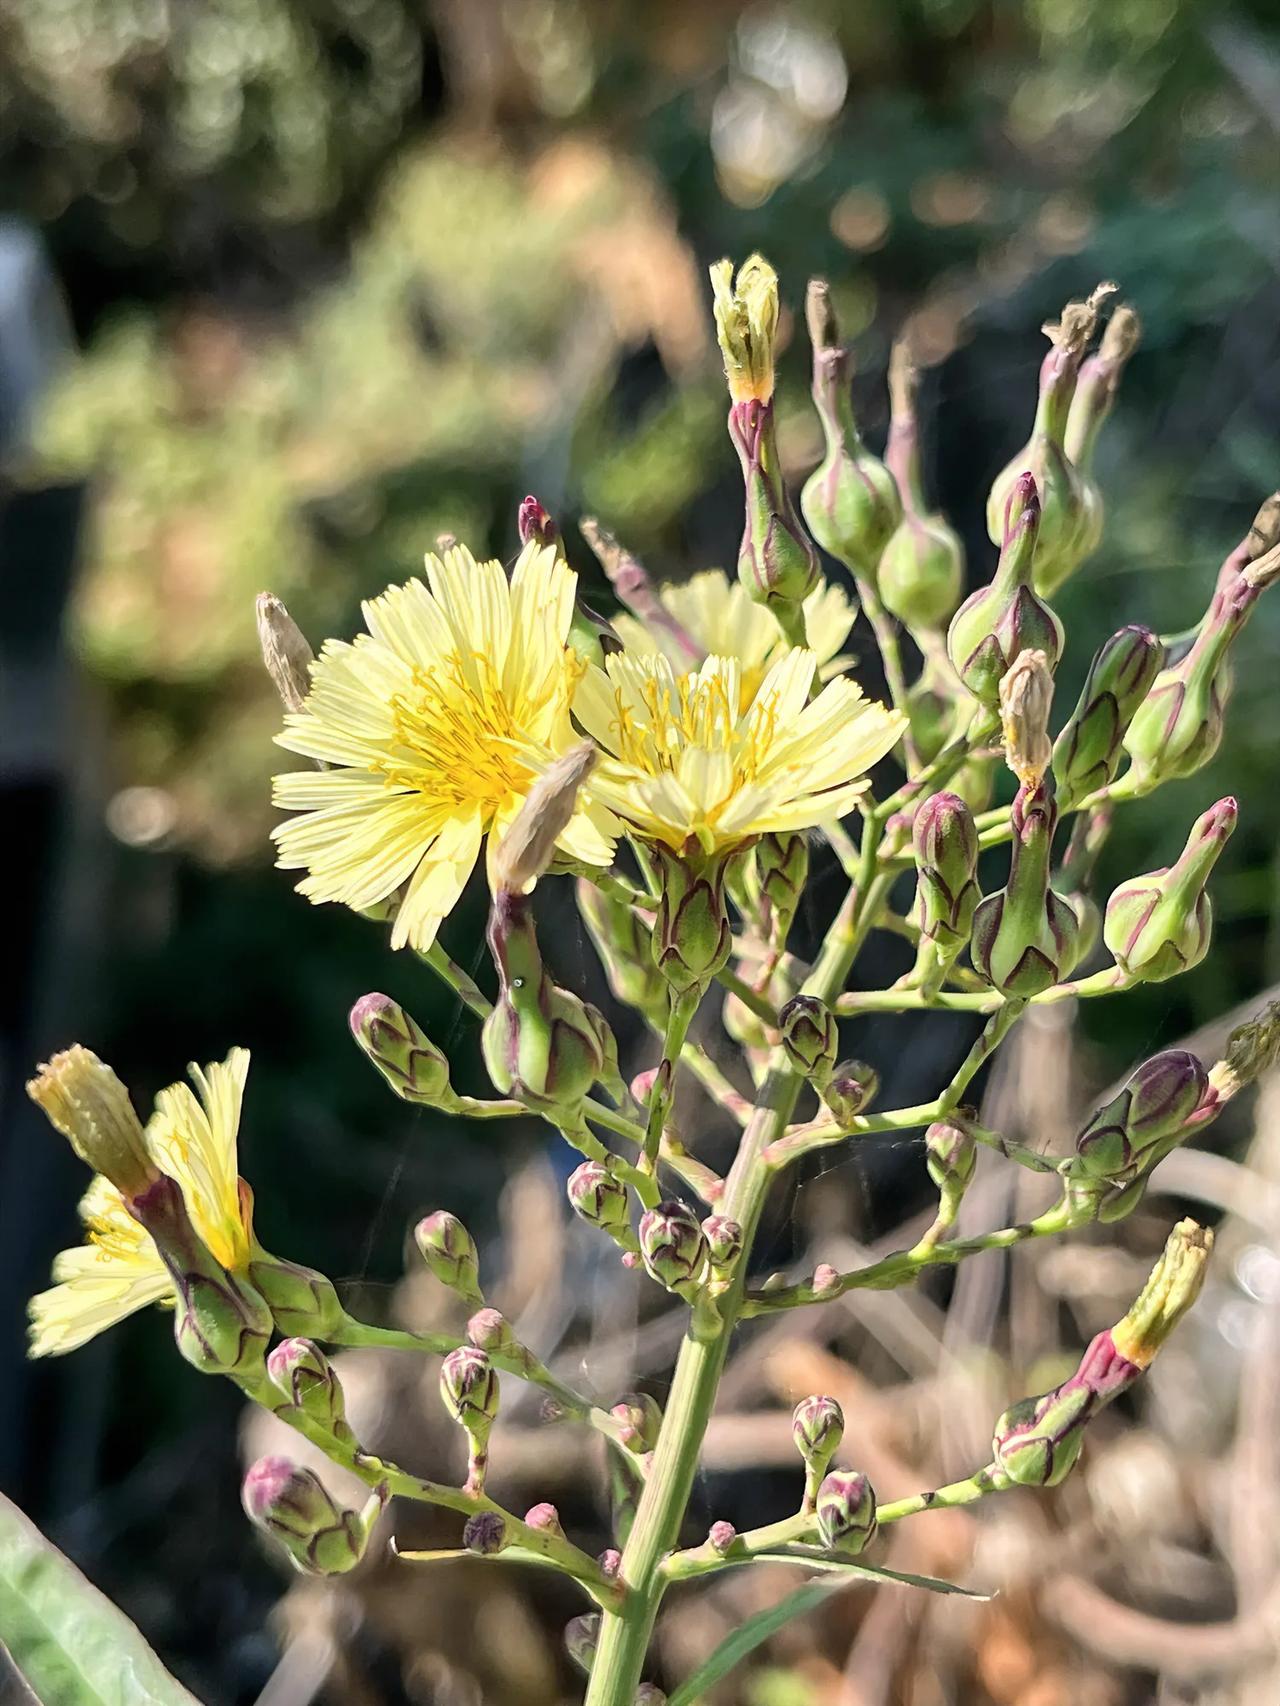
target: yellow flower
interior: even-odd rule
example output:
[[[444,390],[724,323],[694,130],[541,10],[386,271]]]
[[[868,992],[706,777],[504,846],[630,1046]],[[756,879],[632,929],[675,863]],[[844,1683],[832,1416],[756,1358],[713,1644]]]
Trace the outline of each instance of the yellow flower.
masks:
[[[237,1047],[224,1062],[189,1069],[200,1099],[182,1082],[161,1091],[145,1131],[146,1148],[155,1165],[179,1184],[195,1232],[223,1268],[243,1268],[250,1258],[250,1238],[242,1212],[237,1165],[237,1137],[250,1053]],[[78,1207],[88,1242],[57,1254],[51,1267],[55,1286],[30,1300],[32,1357],[67,1353],[146,1304],[174,1300],[173,1283],[151,1237],[130,1214],[119,1191],[101,1176],[95,1176]]]
[[[770,666],[790,649],[773,614],[718,568],[697,573],[684,583],[664,585],[657,591],[661,602],[702,652],[736,659],[740,667],[744,706],[754,697]],[[814,652],[822,681],[842,672],[849,660],[838,655],[857,614],[841,586],[822,582],[803,602],[807,646]],[[650,628],[637,617],[622,612],[613,618],[614,625],[627,650],[641,656],[659,650],[678,671],[687,667],[687,660],[662,627]]]
[[[488,833],[490,855],[521,807],[538,772],[576,742],[569,706],[585,665],[567,643],[577,579],[550,548],[531,543],[523,549],[509,581],[497,561],[480,563],[462,546],[426,559],[427,580],[392,588],[363,607],[369,632],[351,643],[328,641],[312,669],[310,694],[301,710],[288,716],[278,744],[334,767],[276,777],[275,804],[302,814],[275,828],[280,867],[309,870],[298,890],[315,902],[335,901],[365,910],[407,884],[392,926],[392,945],[427,949],[464,888]],[[616,825],[602,807],[584,805],[572,818],[558,845],[570,856],[593,866],[610,862]]]
[[[855,683],[841,676],[809,701],[817,664],[813,652],[794,648],[773,663],[755,694],[743,705],[738,659],[712,656],[695,672],[679,676],[665,657],[616,653],[606,660],[606,669],[589,668],[575,699],[575,716],[605,752],[585,787],[640,835],[679,850],[693,837],[708,854],[726,851],[760,833],[795,831],[834,820],[850,810],[867,786],[865,772],[891,749],[905,726],[904,717],[864,698]]]

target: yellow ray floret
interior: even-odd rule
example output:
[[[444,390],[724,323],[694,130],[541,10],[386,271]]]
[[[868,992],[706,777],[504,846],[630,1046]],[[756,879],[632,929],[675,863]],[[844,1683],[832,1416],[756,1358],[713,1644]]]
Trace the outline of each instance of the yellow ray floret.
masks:
[[[751,702],[771,665],[789,649],[773,613],[751,598],[744,587],[717,568],[693,575],[687,582],[662,586],[657,591],[662,604],[701,651],[736,659],[740,666],[743,703]],[[846,668],[848,660],[839,655],[857,613],[839,584],[820,584],[803,602],[807,646],[815,655],[821,679],[828,679]],[[636,617],[622,612],[612,620],[627,650],[641,656],[659,650],[678,671],[688,667],[688,660],[661,625],[652,628]]]
[[[242,1268],[250,1258],[250,1239],[243,1217],[238,1179],[237,1142],[243,1093],[249,1064],[248,1050],[232,1049],[225,1062],[189,1067],[199,1098],[182,1082],[160,1092],[145,1134],[147,1149],[156,1165],[179,1184],[194,1230],[223,1268]],[[68,1353],[147,1303],[173,1301],[173,1284],[151,1237],[129,1213],[118,1190],[96,1175],[78,1206],[87,1242],[57,1254],[51,1267],[55,1286],[31,1299],[31,1356]]]
[[[573,694],[585,666],[567,643],[577,579],[550,548],[530,544],[522,551],[509,581],[497,561],[480,563],[462,546],[426,559],[427,584],[413,579],[363,606],[369,632],[352,642],[327,641],[312,669],[310,694],[301,710],[288,716],[279,744],[332,767],[276,777],[274,803],[299,814],[274,829],[280,867],[308,871],[298,890],[315,902],[336,901],[363,910],[404,889],[392,930],[392,945],[427,949],[463,890],[487,833],[491,852],[519,810],[537,773],[578,739],[569,717]],[[558,842],[568,855],[592,866],[610,862],[616,825],[601,805],[583,805]]]
[[[772,664],[755,694],[743,705],[739,660],[712,655],[696,672],[679,676],[665,657],[613,654],[603,669],[589,668],[575,698],[575,716],[606,753],[587,783],[587,790],[642,836],[680,850],[692,837],[709,853],[727,850],[760,833],[794,831],[834,820],[850,810],[866,787],[865,774],[900,738],[906,719],[865,698],[849,678],[833,680],[810,702],[817,661],[810,650],[793,649]]]

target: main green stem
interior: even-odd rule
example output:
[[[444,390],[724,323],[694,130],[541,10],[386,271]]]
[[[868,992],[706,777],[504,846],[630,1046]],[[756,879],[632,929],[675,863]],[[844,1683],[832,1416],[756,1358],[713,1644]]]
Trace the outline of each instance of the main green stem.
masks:
[[[785,1132],[803,1084],[780,1050],[775,1050],[750,1121],[746,1127],[718,1209],[743,1227],[743,1251],[731,1288],[720,1301],[721,1331],[713,1337],[686,1335],[678,1357],[663,1422],[619,1572],[625,1590],[621,1609],[605,1613],[590,1675],[585,1706],[633,1706],[667,1580],[662,1569],[664,1559],[676,1546],[733,1331],[743,1305],[749,1256],[773,1175],[763,1159],[765,1149]],[[850,890],[803,991],[829,1001],[843,985],[887,885],[871,882],[880,823],[870,812],[864,822],[859,880]]]

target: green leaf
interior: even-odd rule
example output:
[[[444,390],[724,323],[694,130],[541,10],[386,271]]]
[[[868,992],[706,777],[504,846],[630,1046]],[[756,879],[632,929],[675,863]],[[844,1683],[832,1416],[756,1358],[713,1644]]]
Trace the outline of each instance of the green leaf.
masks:
[[[668,1706],[694,1706],[702,1694],[793,1618],[807,1613],[819,1607],[830,1595],[843,1589],[854,1580],[887,1581],[947,1594],[958,1594],[980,1600],[988,1597],[937,1578],[921,1576],[839,1559],[786,1552],[759,1554],[752,1562],[798,1563],[823,1572],[829,1579],[808,1583],[769,1609],[754,1616],[724,1640],[697,1671],[669,1697]]]
[[[0,1631],[8,1657],[42,1706],[199,1706],[199,1702],[166,1671],[133,1624],[73,1566],[9,1500],[0,1495]]]

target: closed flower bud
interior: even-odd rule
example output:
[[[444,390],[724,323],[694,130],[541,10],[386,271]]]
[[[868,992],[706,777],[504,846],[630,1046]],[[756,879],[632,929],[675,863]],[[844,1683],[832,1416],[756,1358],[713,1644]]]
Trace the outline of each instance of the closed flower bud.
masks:
[[[1118,1094],[1094,1112],[1076,1139],[1076,1152],[1080,1168],[1088,1177],[1122,1181],[1157,1147],[1183,1136],[1204,1102],[1209,1078],[1199,1058],[1185,1050],[1168,1050],[1151,1057],[1132,1074]]]
[[[349,1022],[353,1037],[398,1097],[413,1104],[447,1108],[453,1100],[447,1059],[405,1010],[389,996],[373,992],[359,999],[350,1011]]]
[[[292,713],[301,709],[310,691],[310,669],[314,659],[312,648],[280,599],[269,592],[258,594],[256,605],[258,638],[265,667],[285,709]]]
[[[879,1088],[879,1076],[875,1069],[866,1063],[858,1060],[846,1060],[838,1063],[822,1093],[824,1104],[835,1122],[843,1128],[851,1128],[853,1122],[874,1100]]]
[[[598,1010],[555,983],[545,969],[539,950],[528,897],[500,888],[493,896],[487,936],[499,978],[498,998],[482,1029],[482,1048],[490,1077],[501,1094],[514,1096],[536,1110],[572,1118],[596,1080],[616,1069],[616,1049],[610,1032]]]
[[[759,896],[761,924],[771,945],[779,952],[783,949],[807,879],[809,866],[809,848],[805,835],[771,832],[761,836],[752,851],[754,885]]]
[[[254,1463],[244,1479],[241,1498],[247,1516],[285,1549],[299,1570],[322,1577],[349,1572],[362,1558],[385,1500],[376,1493],[361,1511],[343,1507],[331,1495],[315,1473],[282,1456],[267,1456]]]
[[[844,1431],[844,1417],[840,1404],[830,1396],[815,1395],[803,1399],[795,1408],[792,1419],[792,1438],[804,1462],[806,1474],[805,1510],[813,1510],[819,1489],[842,1440]]]
[[[988,533],[999,544],[1009,490],[1025,471],[1033,476],[1040,491],[1042,510],[1041,535],[1036,557],[1036,588],[1049,595],[1078,567],[1083,558],[1081,535],[1086,516],[1082,482],[1068,457],[1064,440],[1082,359],[1096,327],[1098,303],[1116,287],[1101,285],[1087,303],[1068,303],[1059,322],[1044,327],[1052,346],[1041,367],[1037,408],[1031,438],[993,482],[987,508]]]
[[[904,505],[902,519],[885,546],[877,572],[877,582],[883,605],[915,634],[944,628],[960,601],[964,579],[964,553],[959,537],[940,514],[929,513],[922,484],[915,402],[919,376],[904,344],[894,345],[889,368],[891,415],[885,459]]]
[[[983,900],[973,916],[972,958],[975,969],[991,985],[1009,998],[1030,998],[1068,976],[1078,961],[1080,946],[1080,922],[1075,910],[1049,884],[1049,862],[1057,814],[1049,784],[1032,789],[1020,788],[1011,808],[1013,837],[1010,874],[1006,886]]]
[[[1138,315],[1123,304],[1115,308],[1098,350],[1084,361],[1079,374],[1068,418],[1065,439],[1065,451],[1081,482],[1082,516],[1076,547],[1083,562],[1096,548],[1102,536],[1104,513],[1100,489],[1091,474],[1097,439],[1113,404],[1123,369],[1137,346],[1141,331]]]
[[[622,1425],[624,1445],[639,1455],[653,1449],[656,1445],[662,1422],[662,1411],[649,1393],[628,1393],[611,1408],[611,1415]]]
[[[579,878],[576,891],[579,911],[603,966],[613,995],[645,1016],[663,1022],[668,1002],[668,986],[656,966],[652,925],[631,906],[603,892],[587,878]]]
[[[1223,1058],[1214,1064],[1209,1081],[1217,1098],[1222,1101],[1228,1100],[1246,1086],[1270,1072],[1280,1058],[1280,1002],[1272,1001],[1254,1018],[1235,1028],[1229,1035]]]
[[[467,1322],[467,1336],[472,1346],[489,1354],[510,1357],[518,1355],[522,1348],[510,1324],[500,1311],[490,1307],[485,1307],[474,1313]]]
[[[1164,649],[1159,639],[1145,627],[1131,624],[1110,637],[1095,655],[1075,710],[1053,746],[1053,766],[1059,797],[1065,806],[1113,781],[1124,753],[1124,738],[1129,725],[1150,692],[1163,661]]]
[[[596,764],[599,752],[591,741],[580,741],[552,761],[533,783],[522,806],[490,858],[490,875],[494,891],[509,890],[516,894],[527,894],[552,864],[558,842],[574,815],[580,790]]]
[[[642,1683],[635,1695],[633,1706],[667,1706],[668,1696],[657,1685],[650,1683]]]
[[[723,1555],[727,1554],[737,1537],[737,1530],[732,1523],[722,1519],[713,1523],[708,1532],[708,1542],[713,1550]]]
[[[741,1255],[744,1245],[744,1235],[742,1226],[738,1221],[721,1215],[711,1215],[702,1222],[702,1232],[706,1241],[708,1261],[713,1272],[719,1276],[729,1273]]]
[[[1083,1445],[1085,1426],[1095,1407],[1094,1395],[1087,1388],[1070,1382],[1040,1397],[1030,1397],[1013,1404],[997,1421],[992,1450],[997,1467],[1016,1485],[1041,1488],[1057,1485],[1068,1475],[1078,1459]]]
[[[859,1472],[836,1471],[827,1475],[818,1488],[815,1510],[820,1537],[826,1547],[850,1555],[862,1552],[875,1535],[877,1524],[875,1493],[866,1476]]]
[[[971,811],[955,793],[939,792],[925,800],[914,815],[912,838],[917,871],[914,916],[923,938],[939,949],[943,968],[953,962],[968,943],[980,892],[977,883],[978,838]]]
[[[960,1116],[953,1115],[928,1126],[925,1137],[927,1170],[930,1178],[943,1196],[955,1200],[962,1196],[973,1178],[977,1157],[977,1145]]]
[[[586,1674],[590,1674],[594,1662],[600,1634],[601,1616],[597,1612],[576,1616],[565,1626],[564,1637],[565,1648],[572,1661]]]
[[[440,1377],[441,1396],[450,1415],[476,1442],[483,1443],[487,1438],[499,1408],[499,1381],[488,1354],[480,1348],[468,1345],[459,1347],[447,1355],[442,1362]]]
[[[1213,910],[1204,886],[1236,824],[1238,811],[1234,798],[1220,800],[1198,819],[1175,866],[1150,872],[1121,884],[1108,899],[1103,926],[1104,941],[1124,974],[1140,981],[1163,981],[1198,964],[1209,948]]]
[[[574,1170],[567,1183],[567,1193],[570,1206],[584,1221],[612,1233],[629,1231],[629,1193],[626,1185],[598,1161],[585,1161]]]
[[[893,477],[883,463],[865,448],[853,412],[851,390],[853,367],[851,352],[840,344],[839,331],[825,281],[811,280],[805,305],[813,352],[812,394],[826,444],[823,458],[804,486],[800,505],[808,525],[819,544],[860,578],[873,583],[882,554],[901,518],[901,500]]]
[[[266,1365],[268,1378],[290,1405],[340,1439],[349,1440],[352,1434],[347,1423],[343,1391],[335,1370],[320,1348],[306,1338],[289,1338],[277,1345],[268,1356]]]
[[[526,1512],[524,1519],[526,1526],[564,1538],[564,1532],[556,1506],[549,1502],[540,1502]]]
[[[810,1080],[821,1090],[831,1078],[839,1042],[835,1018],[825,1003],[816,997],[797,994],[784,1005],[779,1015],[779,1027],[782,1043],[789,1061],[795,1071]]]
[[[655,1280],[689,1302],[697,1294],[707,1259],[706,1240],[696,1216],[685,1204],[673,1200],[666,1201],[647,1211],[641,1220],[639,1230],[640,1247],[645,1267]]]
[[[725,863],[722,857],[706,857],[692,845],[679,854],[656,844],[651,850],[662,883],[654,939],[654,962],[672,989],[678,993],[704,989],[728,960],[732,939],[725,901]]]
[[[477,1249],[471,1234],[456,1215],[440,1209],[420,1220],[414,1230],[414,1241],[425,1264],[434,1277],[469,1304],[483,1304],[483,1294],[479,1285],[479,1262]]]
[[[1002,551],[992,582],[969,596],[951,621],[947,641],[949,657],[961,681],[982,704],[993,710],[998,707],[1000,682],[1015,658],[1025,650],[1041,650],[1051,671],[1055,668],[1062,649],[1062,628],[1058,618],[1032,587],[1032,573],[1040,524],[1040,501],[1033,476],[1025,472],[1014,482],[1007,499]]]
[[[286,1336],[301,1335],[323,1339],[332,1338],[346,1315],[333,1283],[324,1275],[306,1266],[276,1258],[255,1244],[247,1271],[248,1280],[267,1306],[278,1330]]]
[[[500,1554],[510,1542],[506,1521],[498,1511],[486,1510],[472,1515],[464,1526],[462,1540],[465,1548],[476,1555],[490,1557]]]

